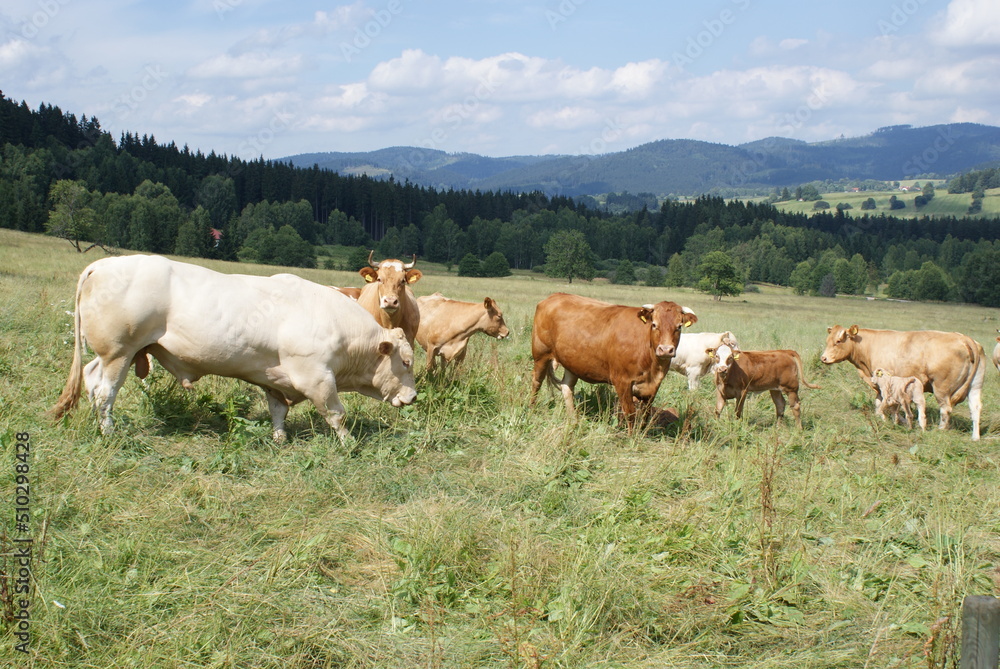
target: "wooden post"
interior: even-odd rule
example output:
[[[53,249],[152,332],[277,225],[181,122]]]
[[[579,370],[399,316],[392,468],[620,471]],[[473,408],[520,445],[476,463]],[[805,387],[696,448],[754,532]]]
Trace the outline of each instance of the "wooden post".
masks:
[[[976,596],[966,596],[963,602],[962,613],[962,629],[960,669],[997,669],[1000,652],[1000,600],[990,596]]]

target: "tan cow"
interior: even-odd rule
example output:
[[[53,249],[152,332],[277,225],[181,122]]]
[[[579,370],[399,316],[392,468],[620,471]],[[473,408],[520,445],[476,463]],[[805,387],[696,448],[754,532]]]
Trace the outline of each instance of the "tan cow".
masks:
[[[904,411],[907,427],[913,429],[911,402],[917,405],[918,413],[918,423],[922,431],[926,429],[926,406],[923,387],[923,383],[916,377],[905,377],[893,376],[889,371],[877,368],[870,380],[871,384],[876,388],[877,395],[875,401],[876,413],[885,421],[887,408],[891,413],[894,423],[898,423],[898,417],[900,409]]]
[[[353,287],[341,287],[331,286],[331,287],[354,300],[354,301],[358,301],[360,297],[362,290],[361,288]]]
[[[993,363],[1000,372],[1000,337],[996,337],[997,344],[993,351],[992,357]],[[997,331],[1000,332],[1000,330]]]
[[[594,299],[557,292],[542,300],[536,307],[532,332],[533,378],[530,403],[534,403],[543,380],[547,379],[562,392],[567,410],[572,415],[574,411],[573,393],[576,382],[581,379],[589,383],[607,383],[613,385],[618,395],[622,413],[631,428],[635,421],[637,406],[646,415],[675,354],[682,327],[694,324],[698,319],[690,309],[668,301],[637,307],[611,304]],[[555,368],[557,364],[564,368],[562,379],[556,379]]]
[[[148,374],[150,354],[188,390],[203,375],[232,377],[260,386],[265,391],[276,441],[285,438],[284,421],[290,406],[309,399],[340,438],[348,437],[339,392],[356,392],[400,406],[414,402],[413,353],[402,331],[382,329],[357,303],[335,291],[287,273],[268,277],[221,274],[209,269],[156,256],[135,255],[100,259],[82,271],[76,293],[74,356],[67,384],[52,412],[58,418],[77,405],[82,383],[99,415],[103,433],[113,431],[112,406],[133,362],[140,378]],[[96,358],[82,368],[85,341],[94,350]]]
[[[361,269],[359,273],[366,283],[356,300],[385,328],[402,328],[412,347],[419,325],[420,315],[417,302],[409,286],[421,278],[422,274],[420,270],[414,269],[415,255],[411,263],[404,263],[396,259],[387,259],[377,263],[372,263],[373,249],[368,258],[369,266]]]
[[[469,339],[473,334],[481,332],[498,339],[505,339],[509,334],[502,312],[492,297],[486,297],[482,303],[459,301],[447,298],[438,293],[417,298],[420,315],[420,323],[415,339],[427,352],[427,371],[433,370],[436,365],[436,358],[441,356],[443,368],[450,362],[460,363],[465,357]]]
[[[863,381],[870,386],[874,370],[879,368],[892,370],[898,376],[914,376],[921,380],[925,392],[933,392],[940,407],[940,429],[947,429],[954,406],[968,398],[973,427],[972,440],[978,440],[980,436],[980,417],[982,406],[982,391],[987,360],[982,345],[966,335],[957,332],[925,331],[906,331],[863,329],[854,324],[848,328],[835,325],[828,329],[826,344],[821,360],[825,365],[846,361],[854,365]]]
[[[705,351],[715,360],[713,367],[716,389],[716,418],[720,416],[727,400],[736,399],[735,411],[737,418],[741,418],[744,404],[749,394],[769,391],[775,407],[777,419],[782,419],[786,403],[783,393],[788,397],[788,405],[792,410],[797,426],[802,429],[800,403],[798,395],[800,384],[812,389],[821,388],[808,382],[804,377],[801,359],[795,350],[777,350],[745,351],[735,350],[725,343],[715,349]]]

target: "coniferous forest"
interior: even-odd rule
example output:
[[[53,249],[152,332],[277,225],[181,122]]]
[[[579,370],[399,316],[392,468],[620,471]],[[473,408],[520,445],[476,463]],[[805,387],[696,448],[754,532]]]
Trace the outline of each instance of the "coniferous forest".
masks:
[[[597,210],[571,198],[532,193],[439,190],[396,180],[342,175],[316,167],[300,168],[285,162],[207,154],[126,131],[116,140],[92,117],[74,115],[46,103],[34,109],[0,95],[0,227],[62,236],[83,251],[94,245],[143,251],[297,266],[315,266],[318,249],[331,244],[375,250],[378,257],[410,256],[453,266],[468,255],[481,260],[501,254],[514,269],[541,269],[546,261],[546,245],[555,232],[576,230],[585,236],[598,272],[613,278],[621,264],[647,285],[698,285],[703,258],[712,251],[726,254],[744,282],[792,286],[797,292],[824,295],[863,294],[884,283],[888,296],[906,299],[955,300],[1000,307],[1000,220],[980,217],[898,218],[886,215],[849,217],[839,210],[808,215],[783,212],[770,205],[703,196],[691,202],[666,201],[660,206],[617,215]],[[995,170],[955,176],[953,189],[994,188]]]

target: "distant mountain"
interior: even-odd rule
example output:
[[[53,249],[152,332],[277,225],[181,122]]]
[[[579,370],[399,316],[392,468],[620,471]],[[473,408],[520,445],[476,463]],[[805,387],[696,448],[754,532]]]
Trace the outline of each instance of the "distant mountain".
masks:
[[[495,158],[465,153],[457,154],[412,147],[396,147],[361,153],[309,153],[281,159],[300,167],[318,166],[344,174],[367,174],[375,178],[393,178],[439,189],[542,191],[551,195],[597,195],[610,192],[652,193],[661,196],[793,186],[815,180],[864,179],[891,180],[929,176],[946,177],[964,171],[1000,163],[1000,128],[980,124],[960,123],[916,128],[904,125],[881,128],[866,136],[812,143],[775,137],[735,146],[692,140],[659,140],[624,151],[594,156],[518,156]]]

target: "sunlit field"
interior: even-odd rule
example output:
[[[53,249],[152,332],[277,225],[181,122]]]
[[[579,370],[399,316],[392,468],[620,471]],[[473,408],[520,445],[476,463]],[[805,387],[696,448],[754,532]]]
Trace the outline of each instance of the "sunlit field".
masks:
[[[856,217],[885,215],[899,218],[930,217],[965,217],[972,202],[971,193],[947,193],[947,184],[937,184],[934,199],[922,207],[917,208],[913,201],[921,191],[873,191],[824,193],[821,198],[830,204],[829,212],[834,212],[837,205],[841,203],[850,205],[850,209],[845,210],[845,214]],[[1000,189],[988,189],[982,203],[982,211],[973,218],[994,218],[1000,215]],[[801,201],[775,202],[776,207],[782,211],[810,215],[816,212],[814,201]],[[894,195],[906,205],[901,209],[890,210],[890,199]],[[874,198],[876,205],[875,210],[862,210],[862,203],[869,198]]]
[[[453,375],[417,379],[419,400],[403,410],[356,395],[344,395],[352,441],[342,445],[308,404],[290,410],[287,444],[275,446],[261,390],[230,379],[204,378],[188,393],[157,367],[145,383],[131,375],[116,403],[117,432],[103,438],[86,403],[57,424],[44,415],[62,390],[71,361],[73,296],[79,272],[102,251],[79,255],[64,241],[0,229],[0,468],[4,481],[2,570],[13,574],[15,434],[31,433],[31,534],[34,549],[29,655],[15,651],[15,596],[0,588],[0,656],[34,667],[539,668],[642,667],[834,668],[955,666],[963,596],[996,593],[1000,579],[1000,376],[991,365],[985,382],[982,441],[971,442],[968,404],[958,405],[950,431],[937,431],[937,404],[928,394],[928,433],[877,420],[870,393],[847,362],[827,368],[818,361],[829,325],[962,331],[993,351],[1000,312],[972,306],[802,297],[771,287],[719,302],[692,290],[557,281],[536,274],[497,279],[464,279],[429,265],[413,292],[468,300],[497,299],[512,333],[506,342],[474,337],[465,364]],[[630,434],[616,421],[614,392],[580,382],[576,388],[580,421],[568,421],[561,400],[546,387],[530,409],[532,315],[537,301],[559,290],[632,305],[671,299],[695,310],[695,331],[733,330],[744,349],[794,348],[801,354],[808,379],[823,388],[802,391],[803,431],[788,417],[777,423],[768,394],[749,400],[741,422],[730,405],[717,421],[710,377],[692,394],[681,375],[669,374],[656,403],[680,411],[679,423]],[[322,270],[290,270],[325,285],[361,285],[357,274]],[[198,261],[220,271],[270,275],[285,269]]]

